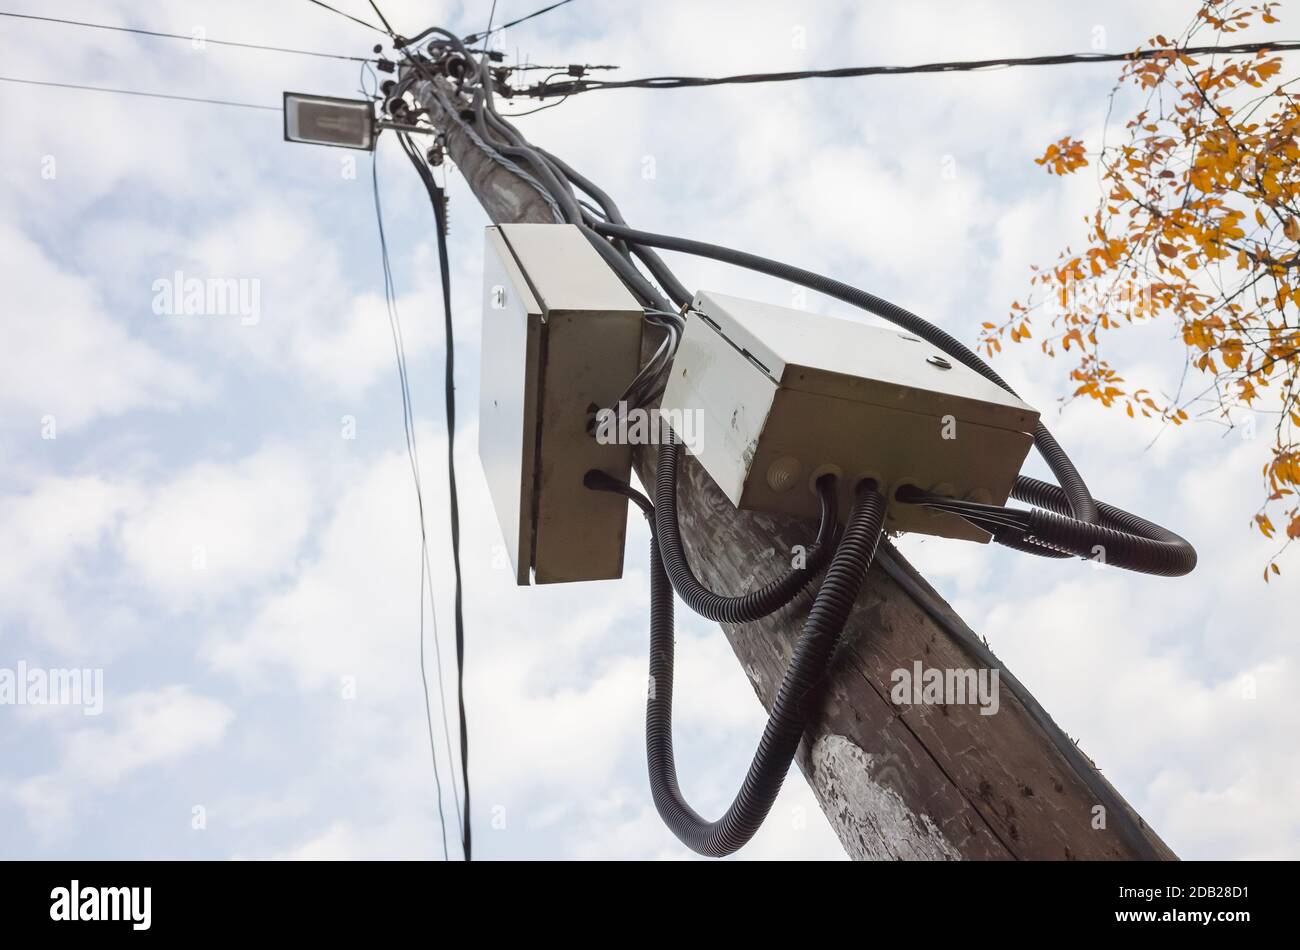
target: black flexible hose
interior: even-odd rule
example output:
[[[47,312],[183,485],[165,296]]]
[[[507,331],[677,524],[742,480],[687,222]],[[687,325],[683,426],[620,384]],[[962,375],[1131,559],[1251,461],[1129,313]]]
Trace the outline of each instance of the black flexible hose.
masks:
[[[817,483],[821,506],[821,520],[818,535],[803,567],[794,569],[784,576],[744,595],[730,596],[719,594],[703,586],[692,571],[683,546],[677,510],[677,486],[683,448],[678,436],[670,430],[668,437],[660,447],[657,465],[655,495],[655,532],[662,557],[674,590],[691,609],[707,619],[729,623],[749,622],[769,615],[790,603],[826,565],[835,549],[834,539],[838,518],[835,483],[833,477]]]
[[[1020,475],[1012,491],[1012,497],[1037,506],[1029,510],[969,502],[912,489],[899,489],[894,497],[901,502],[917,504],[958,516],[990,532],[995,541],[1016,550],[1046,557],[1080,557],[1131,570],[1163,576],[1181,576],[1191,572],[1197,563],[1196,551],[1185,539],[1165,528],[1104,502],[1098,502],[1100,524],[1087,524],[1071,517],[1068,498],[1058,486]]]
[[[1014,395],[1014,390],[980,357],[945,331],[926,320],[892,303],[867,292],[835,280],[787,264],[733,249],[697,241],[642,231],[614,223],[592,221],[591,228],[599,233],[627,241],[719,260],[764,273],[807,287],[875,314],[929,342]],[[1087,486],[1069,458],[1041,421],[1035,429],[1034,443],[1068,495],[1072,514],[1081,521],[1097,522],[1099,514]]]
[[[1190,543],[1172,531],[1129,512],[1099,501],[1100,524],[1085,524],[1069,516],[1068,502],[1059,486],[1021,475],[1012,490],[1012,497],[1037,507],[1029,512],[1029,525],[1023,535],[1023,541],[1081,557],[1100,560],[1107,565],[1163,576],[1180,576],[1190,573],[1197,564],[1197,553]]]
[[[1011,529],[999,529],[991,532],[995,542],[1017,551],[1051,559],[1068,559],[1073,557],[1071,553],[1042,546],[1025,538],[1024,532]]]
[[[647,704],[646,739],[649,775],[655,807],[666,824],[685,845],[700,854],[713,857],[729,856],[749,841],[765,819],[781,787],[809,719],[821,699],[820,686],[844,626],[870,566],[881,532],[886,502],[873,483],[864,481],[858,488],[848,524],[802,630],[756,752],[741,789],[723,816],[713,823],[704,819],[684,800],[678,784],[673,750],[672,717],[674,649],[673,590],[663,563],[656,534],[651,547],[651,634],[650,693]]]

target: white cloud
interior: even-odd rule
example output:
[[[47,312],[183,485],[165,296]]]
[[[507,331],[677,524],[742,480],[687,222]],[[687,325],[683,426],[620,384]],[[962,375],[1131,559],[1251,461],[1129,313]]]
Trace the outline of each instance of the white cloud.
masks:
[[[196,693],[189,686],[173,685],[154,690],[135,692],[116,699],[110,694],[106,701],[104,721],[77,727],[59,737],[60,757],[55,771],[6,783],[10,797],[26,811],[29,823],[45,838],[56,838],[70,830],[69,820],[85,797],[122,782],[141,771],[180,759],[219,742],[235,715],[223,702]]]
[[[65,742],[62,766],[66,775],[75,776],[94,785],[110,785],[140,769],[187,755],[219,740],[234,717],[233,711],[222,702],[194,693],[188,686],[169,686],[158,690],[134,693],[112,703],[114,727],[109,729],[92,726],[75,731]]]
[[[76,429],[99,417],[112,416],[137,408],[173,408],[204,396],[207,390],[194,370],[162,354],[108,315],[91,282],[60,267],[32,241],[8,224],[0,227],[0,257],[5,261],[5,345],[0,350],[0,401],[6,426],[25,429],[32,444],[40,444],[44,416],[53,416],[56,434]]]
[[[121,537],[125,565],[134,578],[158,595],[178,605],[194,598],[213,598],[244,587],[264,585],[291,572],[312,511],[312,481],[302,460],[285,452],[267,450],[230,465],[202,463],[153,488],[147,500],[123,525]]]
[[[636,856],[628,823],[648,834],[654,852],[680,856],[687,853],[661,825],[637,817],[651,802],[643,776],[646,618],[645,529],[634,521],[625,578],[620,582],[521,588],[493,564],[496,530],[466,532],[462,554],[466,577],[467,683],[474,793],[482,846],[487,855],[544,854],[539,839],[571,856]],[[216,669],[234,677],[250,694],[282,690],[286,674],[302,695],[334,698],[344,676],[355,676],[358,696],[348,714],[332,719],[334,753],[365,763],[378,744],[394,750],[391,766],[359,776],[410,822],[405,840],[369,823],[331,821],[286,852],[304,856],[392,857],[427,852],[436,833],[410,842],[409,828],[428,828],[430,783],[416,660],[418,539],[409,468],[404,455],[382,455],[340,500],[322,534],[320,559],[305,566],[293,585],[268,597],[248,627],[213,638],[206,651]],[[741,782],[765,718],[723,635],[709,624],[686,619],[679,630],[676,718],[683,785],[703,811],[724,810]],[[839,848],[798,775],[792,775],[760,854],[834,855]],[[431,522],[447,690],[453,689],[449,565],[443,543],[447,534],[429,459],[441,459],[446,443],[422,430],[426,504],[438,510]],[[485,487],[465,475],[477,467],[471,432],[461,441],[462,517],[480,526],[491,517]],[[445,792],[450,786],[441,731],[436,733]],[[428,665],[437,712],[436,671],[428,629]],[[625,784],[630,771],[637,781],[611,798],[611,789]],[[498,814],[507,823],[502,834],[493,833]],[[730,749],[722,758],[712,751],[721,742]]]
[[[110,538],[120,517],[137,495],[130,486],[91,476],[41,478],[25,491],[0,496],[0,548],[14,555],[0,561],[0,617],[16,627],[24,624],[37,639],[66,651],[85,644],[88,632],[83,628],[62,591],[85,575],[84,561]]]

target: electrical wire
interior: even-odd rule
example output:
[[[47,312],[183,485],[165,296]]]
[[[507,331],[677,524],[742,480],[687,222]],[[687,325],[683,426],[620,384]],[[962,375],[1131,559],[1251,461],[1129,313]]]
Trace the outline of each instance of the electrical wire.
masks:
[[[113,88],[79,84],[34,80],[14,77],[0,76],[0,82],[106,93],[138,97],[235,107],[266,111],[282,112],[282,106],[271,106],[235,101]]]
[[[457,663],[457,698],[464,807],[461,820],[462,846],[465,861],[472,860],[471,798],[468,768],[468,731],[464,692],[465,647],[463,613],[463,586],[460,553],[460,533],[459,500],[454,460],[456,410],[454,376],[455,365],[454,330],[451,305],[449,253],[446,240],[448,227],[446,193],[437,184],[427,164],[406,134],[401,133],[399,139],[425,187],[434,211],[444,315],[445,386],[444,390],[447,434],[447,457],[450,537],[454,579],[454,614]]]
[[[464,42],[468,45],[482,39],[486,40],[492,33],[499,32],[512,27],[539,16],[572,2],[572,0],[558,0],[560,1],[503,24],[495,29],[491,28],[491,18],[489,18],[488,29],[482,34],[472,34],[464,38]],[[497,3],[493,0],[493,13]]]
[[[482,36],[484,43],[481,53],[487,54],[487,42],[493,32],[492,26],[495,16],[495,12],[497,5],[497,0],[491,0],[490,10],[486,29]],[[472,41],[466,40],[466,46],[471,45]]]
[[[369,0],[370,5],[379,18],[385,32],[392,36],[396,36],[389,22],[375,1],[376,0]]]
[[[640,245],[623,245],[617,249],[627,258],[635,257],[641,261],[675,304],[682,308],[689,307],[693,295],[676,277],[654,250]],[[543,149],[539,149],[542,155],[556,167],[571,183],[591,197],[600,207],[607,222],[627,224],[618,206],[608,194],[557,156]],[[588,215],[589,224],[596,219]],[[671,312],[661,308],[660,313]],[[674,315],[680,320],[680,315]],[[684,330],[684,321],[681,326]]]
[[[695,612],[706,619],[733,624],[753,621],[770,615],[791,603],[827,565],[836,551],[835,534],[838,521],[835,479],[828,477],[820,478],[816,485],[821,511],[821,520],[816,540],[807,555],[806,564],[745,594],[735,596],[721,595],[704,587],[697,579],[689,563],[681,536],[677,504],[678,485],[683,449],[680,438],[669,428],[666,441],[661,445],[657,458],[655,496],[655,531],[660,555],[674,591]]]
[[[433,735],[431,704],[425,658],[424,615],[424,592],[427,586],[432,627],[442,729],[449,763],[454,763],[455,759],[449,730],[440,641],[425,518],[423,512],[423,496],[412,402],[410,398],[404,346],[397,308],[395,286],[392,279],[382,224],[382,216],[377,205],[385,276],[385,297],[394,334],[395,350],[403,399],[404,429],[420,513],[421,541],[421,612],[419,646],[419,663],[429,739],[436,781],[438,777],[436,745]],[[367,73],[377,86],[378,80],[368,62],[361,66],[360,88],[362,95],[371,96],[375,90],[366,88]],[[452,790],[458,826],[461,822],[460,794],[454,768],[451,773]],[[445,822],[442,827],[444,860],[447,856]],[[377,173],[372,158],[372,176]]]
[[[646,407],[657,395],[670,368],[671,361],[680,340],[679,330],[672,323],[661,323],[659,318],[648,310],[645,315],[646,322],[659,327],[664,331],[664,338],[650,359],[621,394],[609,411],[619,415],[623,409],[632,410]]]
[[[374,62],[369,58],[306,50],[294,48],[217,39],[138,28],[127,27],[19,13],[0,11],[0,17],[10,18],[141,35],[158,38],[167,38],[230,47],[359,62]]]
[[[810,718],[820,706],[827,674],[838,642],[871,565],[881,534],[886,504],[873,481],[865,480],[855,487],[855,503],[795,646],[749,769],[729,809],[716,821],[705,820],[687,803],[680,790],[675,763],[672,723],[674,668],[673,589],[662,553],[664,521],[659,508],[604,472],[588,472],[583,483],[595,490],[614,491],[634,499],[652,525],[651,558],[650,684],[646,717],[646,747],[652,797],[662,820],[684,845],[703,855],[722,858],[742,848],[760,828],[782,786]],[[835,497],[833,485],[824,497]]]
[[[531,174],[503,155],[489,143],[459,114],[459,110],[446,99],[442,91],[435,83],[429,82],[427,87],[435,97],[439,99],[445,114],[449,118],[495,163],[517,175],[527,182],[549,206],[556,221],[561,222],[565,221],[564,213],[547,188]]]
[[[1176,48],[1141,49],[1126,53],[1081,53],[932,63],[908,66],[871,66],[745,74],[717,77],[660,76],[618,81],[579,78],[554,84],[538,83],[525,90],[527,95],[537,98],[576,94],[603,89],[670,89],[781,82],[823,78],[848,78],[876,76],[979,71],[998,68],[1120,62],[1178,56],[1212,56],[1226,54],[1270,52],[1291,52],[1300,50],[1300,41],[1279,41]]]
[[[551,64],[534,64],[529,62],[508,67],[510,72],[548,71],[554,73],[568,75],[568,70],[580,69],[584,72],[614,70],[620,69],[617,65],[607,64],[590,64],[586,63],[580,64],[557,65]]]
[[[420,596],[420,667],[431,756],[434,772],[439,822],[444,860],[449,859],[446,836],[446,824],[442,801],[442,788],[430,708],[431,703],[424,660],[424,624],[425,584],[427,578],[432,599],[432,580],[429,574],[429,557],[424,504],[412,403],[410,393],[403,336],[401,330],[378,184],[378,163],[376,155],[372,155],[372,189],[384,278],[385,297],[398,371],[403,417],[404,436],[416,493],[421,541]],[[432,611],[435,648],[438,653],[438,682],[440,694],[443,688],[440,653],[438,642],[436,611]],[[445,701],[443,706],[445,723]]]
[[[315,5],[377,32],[386,33],[386,31],[369,22],[352,15],[334,7],[320,0],[309,0],[307,1]]]
[[[531,166],[536,176],[548,189],[559,204],[565,221],[575,224],[641,302],[659,310],[669,310],[669,305],[659,292],[641,273],[627,255],[612,247],[590,228],[566,175],[554,160],[529,144],[524,136],[498,113],[495,107],[489,63],[484,59],[478,66],[478,84],[474,97],[474,111],[478,122],[490,136],[495,136],[502,154],[518,157]],[[459,44],[458,50],[471,65],[474,57],[452,36],[453,43]]]
[[[540,106],[520,112],[503,113],[510,118],[514,118],[527,116],[551,109],[563,104],[569,97],[566,95],[555,102]]]

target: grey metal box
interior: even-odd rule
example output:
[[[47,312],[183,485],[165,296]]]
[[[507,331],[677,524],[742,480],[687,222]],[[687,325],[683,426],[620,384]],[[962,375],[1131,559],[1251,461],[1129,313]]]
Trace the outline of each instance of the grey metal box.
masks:
[[[737,508],[817,518],[816,478],[828,470],[841,476],[841,513],[847,513],[853,487],[862,476],[876,477],[889,497],[903,483],[953,496],[997,504],[1004,503],[1030,447],[1038,412],[984,377],[917,338],[892,329],[701,291],[697,296],[661,403],[670,421],[691,431],[688,447]],[[987,542],[988,535],[958,517],[891,502],[886,524],[888,528]]]
[[[518,584],[543,583],[617,578],[621,576],[627,511],[623,497],[584,488],[583,475],[593,467],[625,480],[630,477],[631,446],[598,444],[590,429],[593,408],[611,406],[639,369],[643,310],[576,227],[558,224],[508,224],[487,228],[484,268],[479,435],[479,455]]]

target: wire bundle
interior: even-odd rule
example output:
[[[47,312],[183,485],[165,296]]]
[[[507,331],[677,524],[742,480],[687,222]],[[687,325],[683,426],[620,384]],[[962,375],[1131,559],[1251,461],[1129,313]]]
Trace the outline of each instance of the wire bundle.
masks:
[[[756,752],[739,792],[724,814],[714,822],[704,819],[685,802],[678,783],[673,749],[672,720],[674,645],[673,590],[661,554],[661,532],[654,532],[651,551],[651,594],[650,693],[647,706],[646,739],[649,777],[655,806],[668,827],[691,849],[706,856],[722,857],[735,852],[752,838],[765,819],[781,787],[810,718],[819,710],[823,683],[835,649],[874,556],[884,518],[885,501],[872,482],[865,481],[857,487],[855,503],[784,674]]]
[[[667,441],[659,451],[656,483],[654,532],[673,587],[690,608],[707,619],[728,623],[743,623],[766,617],[790,603],[826,565],[834,552],[838,518],[835,478],[825,475],[817,484],[821,518],[817,536],[803,566],[746,594],[735,596],[722,595],[707,589],[698,581],[687,560],[678,523],[677,494],[683,444],[671,430]]]
[[[603,80],[578,77],[564,82],[551,82],[549,78],[526,89],[526,94],[534,98],[565,97],[601,89],[675,89],[794,81],[812,79],[910,75],[980,71],[1006,68],[1107,63],[1249,53],[1261,54],[1300,51],[1300,43],[1292,41],[1248,42],[1208,46],[1190,46],[1142,49],[1116,53],[1092,52],[930,63],[904,66],[882,65],[743,74],[718,77],[661,76],[624,80]]]

